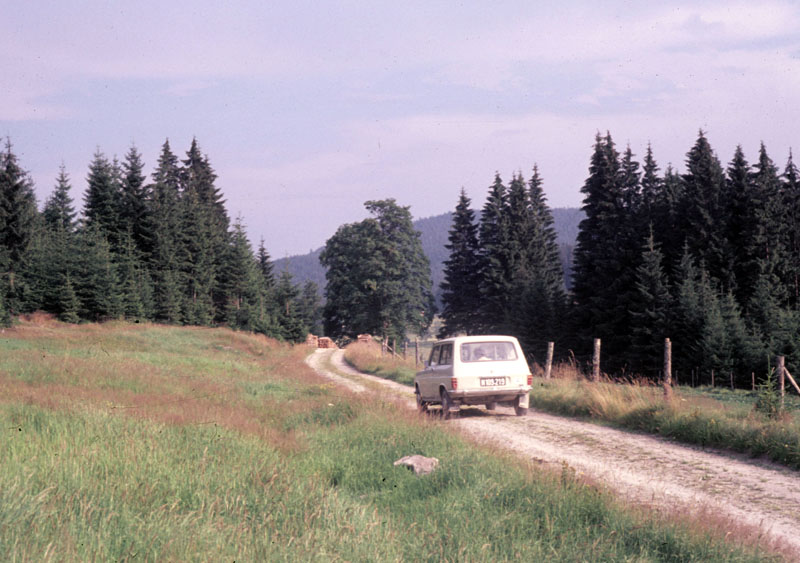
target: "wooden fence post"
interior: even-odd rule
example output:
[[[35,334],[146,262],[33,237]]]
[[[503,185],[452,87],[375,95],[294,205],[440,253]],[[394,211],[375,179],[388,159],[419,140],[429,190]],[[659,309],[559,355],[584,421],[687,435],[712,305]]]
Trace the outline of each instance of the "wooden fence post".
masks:
[[[669,401],[672,399],[672,350],[670,338],[665,338],[664,349],[664,358],[663,379],[664,395],[666,400]]]
[[[785,394],[785,356],[777,356],[777,366],[778,378],[780,393],[780,406],[782,410],[784,408]]]
[[[593,356],[592,381],[597,382],[600,378],[600,359],[601,343],[601,339],[595,337],[594,342]]]
[[[715,386],[715,370],[712,369],[711,372],[711,387],[714,388]]]
[[[754,391],[755,391],[755,376],[754,372],[751,372],[751,390]]]
[[[784,364],[784,373],[786,377],[794,388],[800,395],[800,388],[789,371]]]
[[[415,349],[415,367],[419,366],[420,357],[419,352],[419,343],[417,338],[415,338],[415,343],[414,341]]]
[[[548,342],[547,356],[546,360],[545,373],[545,379],[550,379],[551,377],[552,364],[554,352],[554,342]]]
[[[404,338],[403,341],[403,360],[406,360],[407,358],[408,341],[407,338]]]
[[[730,383],[731,391],[733,391],[735,390],[734,385],[734,375],[732,370],[730,373]]]

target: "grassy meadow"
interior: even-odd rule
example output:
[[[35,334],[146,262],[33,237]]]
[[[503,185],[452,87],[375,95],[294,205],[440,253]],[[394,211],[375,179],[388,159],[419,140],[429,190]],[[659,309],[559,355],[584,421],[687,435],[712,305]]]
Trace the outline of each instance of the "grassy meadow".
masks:
[[[282,345],[258,336],[221,329],[181,328],[142,324],[64,325],[40,316],[21,322],[0,335],[0,555],[1,561],[223,561],[561,560],[566,561],[755,561],[778,558],[767,550],[724,543],[725,522],[709,528],[652,514],[645,508],[625,509],[599,488],[576,477],[568,466],[556,474],[467,442],[442,422],[420,417],[393,404],[353,395],[318,377],[302,362],[309,349]],[[413,452],[440,458],[440,470],[422,479],[391,462]]]

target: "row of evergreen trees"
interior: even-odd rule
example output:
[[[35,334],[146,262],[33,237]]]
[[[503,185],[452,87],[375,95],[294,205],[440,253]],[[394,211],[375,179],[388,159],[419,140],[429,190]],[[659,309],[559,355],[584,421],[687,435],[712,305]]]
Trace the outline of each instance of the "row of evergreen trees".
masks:
[[[519,335],[534,356],[541,357],[544,341],[554,340],[561,351],[589,352],[592,338],[602,338],[605,370],[615,373],[627,372],[656,377],[660,368],[664,337],[673,338],[674,366],[686,379],[694,371],[698,381],[708,382],[713,369],[719,377],[734,375],[740,385],[749,385],[751,372],[765,373],[774,354],[786,354],[790,361],[799,361],[800,311],[800,180],[791,153],[781,173],[761,145],[757,163],[750,165],[739,146],[725,170],[702,131],[687,156],[685,173],[679,174],[670,165],[662,175],[649,146],[640,166],[629,147],[620,155],[610,135],[596,137],[587,180],[583,186],[585,219],[581,222],[574,258],[571,291],[565,300],[557,266],[552,223],[536,171],[524,196],[519,176],[506,189],[496,177],[477,225],[463,191],[451,231],[444,294],[445,332],[507,331]]]
[[[296,287],[287,271],[275,276],[263,239],[255,255],[240,219],[231,224],[211,163],[193,140],[184,160],[179,160],[165,141],[151,182],[147,181],[140,152],[132,146],[121,163],[97,150],[89,167],[83,208],[80,219],[70,195],[71,182],[62,165],[54,190],[39,213],[30,177],[21,167],[8,140],[0,157],[0,322],[8,324],[13,314],[44,310],[67,322],[92,321],[120,318],[198,325],[226,324],[288,340],[300,340],[320,322],[317,286]]]
[[[444,269],[445,280],[442,284],[443,320],[440,336],[462,332],[467,334],[496,333],[514,334],[520,338],[524,348],[535,355],[540,355],[547,342],[563,332],[560,328],[566,309],[563,275],[552,215],[545,199],[538,170],[535,166],[532,177],[526,182],[521,173],[515,174],[507,188],[497,173],[481,213],[480,222],[476,222],[470,201],[463,188],[453,218],[453,224],[446,247],[451,252]]]

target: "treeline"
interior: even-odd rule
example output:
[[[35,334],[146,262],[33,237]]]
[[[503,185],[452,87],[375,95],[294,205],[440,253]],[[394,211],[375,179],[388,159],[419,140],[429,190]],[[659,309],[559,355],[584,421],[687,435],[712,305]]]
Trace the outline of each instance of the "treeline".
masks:
[[[619,154],[610,134],[596,138],[587,179],[582,189],[585,218],[581,223],[574,253],[571,292],[564,295],[557,270],[548,208],[540,194],[538,174],[534,174],[524,195],[516,176],[507,189],[497,176],[475,228],[468,200],[462,192],[451,232],[445,286],[445,331],[508,331],[521,337],[535,357],[542,357],[544,341],[554,340],[563,355],[574,349],[579,359],[590,350],[592,338],[602,338],[605,371],[658,377],[664,337],[673,339],[674,367],[686,382],[693,371],[697,382],[709,382],[712,370],[719,376],[734,376],[739,385],[749,385],[752,371],[763,376],[775,354],[787,355],[789,361],[800,361],[797,343],[800,336],[800,182],[791,153],[782,171],[773,163],[762,143],[755,165],[749,164],[740,146],[724,168],[702,131],[687,155],[685,173],[679,174],[669,165],[662,175],[649,145],[640,165],[629,148]]]
[[[184,160],[179,159],[165,141],[151,181],[147,181],[140,152],[132,146],[122,161],[107,158],[98,148],[90,164],[80,217],[70,196],[71,182],[62,165],[52,193],[39,212],[30,177],[22,168],[8,140],[0,157],[0,322],[8,326],[14,315],[44,310],[67,322],[124,319],[195,325],[227,325],[293,341],[304,339],[306,332],[319,326],[320,308],[317,287],[311,282],[299,288],[286,271],[275,274],[263,241],[254,253],[240,218],[231,223],[209,159],[193,140]]]

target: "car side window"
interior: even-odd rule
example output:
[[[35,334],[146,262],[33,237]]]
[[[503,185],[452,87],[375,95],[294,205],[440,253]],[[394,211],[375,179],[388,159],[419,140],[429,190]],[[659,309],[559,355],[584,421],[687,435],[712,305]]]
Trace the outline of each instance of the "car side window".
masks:
[[[452,360],[453,344],[446,344],[441,347],[441,353],[439,363],[441,365],[450,365],[453,363]]]
[[[435,346],[432,350],[429,360],[429,365],[434,366],[439,364],[439,359],[441,350],[441,346]]]

